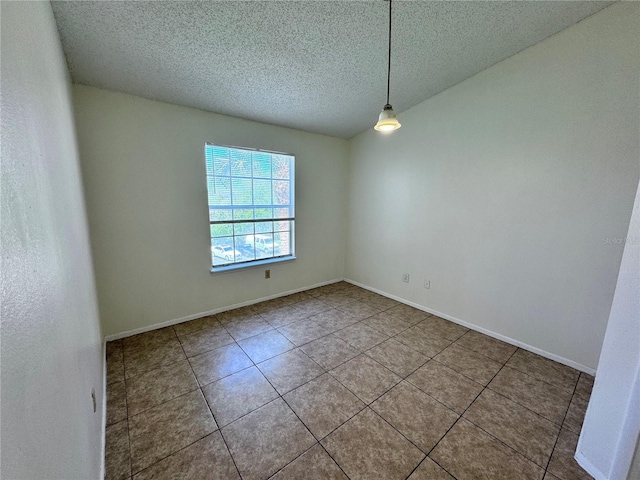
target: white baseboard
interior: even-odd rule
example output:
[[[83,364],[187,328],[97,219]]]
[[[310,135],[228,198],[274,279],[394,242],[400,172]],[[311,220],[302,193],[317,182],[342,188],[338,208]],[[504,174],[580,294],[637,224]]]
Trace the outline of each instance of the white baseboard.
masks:
[[[595,369],[583,365],[555,354],[550,353],[538,348],[470,323],[447,314],[429,308],[376,289],[347,278],[344,281],[381,295],[411,306],[418,309],[445,319],[505,342],[557,362],[568,366],[580,371],[591,375],[595,375]]]
[[[609,480],[605,475],[592,465],[592,464],[581,452],[577,451],[574,457],[578,464],[590,475],[596,480]]]
[[[142,327],[119,333],[105,336],[105,341],[111,341],[162,328],[174,325],[199,318],[250,305],[292,294],[338,282],[343,281],[342,277],[308,286],[264,297],[226,306],[211,310],[194,314],[179,318],[170,320],[163,322]]]

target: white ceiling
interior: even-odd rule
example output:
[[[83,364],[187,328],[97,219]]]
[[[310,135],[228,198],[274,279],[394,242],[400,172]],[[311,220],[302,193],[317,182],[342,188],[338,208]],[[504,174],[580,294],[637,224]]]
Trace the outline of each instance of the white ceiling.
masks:
[[[382,0],[360,1],[53,1],[52,5],[74,82],[185,106],[328,135],[349,138],[373,126],[385,101],[386,92],[388,3]],[[399,1],[393,1],[393,29],[391,103],[399,113],[598,11],[613,2],[581,1]]]

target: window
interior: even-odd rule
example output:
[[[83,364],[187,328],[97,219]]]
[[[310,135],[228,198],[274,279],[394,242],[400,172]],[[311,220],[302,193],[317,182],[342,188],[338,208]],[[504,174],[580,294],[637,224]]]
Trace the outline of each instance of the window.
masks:
[[[259,263],[287,260],[295,258],[294,225],[294,167],[295,159],[292,155],[249,149],[205,144],[205,151],[211,242],[211,254],[213,271],[221,271]]]

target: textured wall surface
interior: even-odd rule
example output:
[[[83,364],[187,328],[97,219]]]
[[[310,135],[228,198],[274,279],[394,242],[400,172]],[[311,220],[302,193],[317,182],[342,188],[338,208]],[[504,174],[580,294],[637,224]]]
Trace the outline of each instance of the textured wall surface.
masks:
[[[346,277],[537,349],[592,371],[597,365],[621,258],[640,168],[639,157],[640,66],[638,57],[640,4],[622,1],[401,114],[402,128],[388,137],[369,131],[351,140]],[[403,271],[412,274],[409,285],[402,282]],[[425,277],[432,282],[429,291],[423,287]]]
[[[75,111],[95,266],[101,317],[105,334],[118,334],[343,277],[347,158],[348,144],[345,140],[223,116],[84,86],[75,85],[74,90]],[[210,237],[204,156],[205,142],[284,152],[296,155],[296,260],[262,267],[211,275]],[[271,268],[271,279],[264,279],[264,268]]]
[[[103,368],[102,347],[73,120],[69,77],[49,2],[1,2],[2,84],[1,109],[2,154],[1,207],[2,274],[1,339],[1,478],[6,479],[99,479],[102,459],[102,418]],[[97,413],[93,412],[91,389],[96,391]]]

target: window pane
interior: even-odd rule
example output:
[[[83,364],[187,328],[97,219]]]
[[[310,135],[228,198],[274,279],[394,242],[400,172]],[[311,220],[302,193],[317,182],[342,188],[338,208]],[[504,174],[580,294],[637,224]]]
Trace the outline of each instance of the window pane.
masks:
[[[291,179],[291,158],[293,157],[282,155],[273,155],[272,161],[273,165],[273,178],[284,179]]]
[[[279,245],[277,255],[291,255],[291,232],[286,232],[278,232],[274,234],[275,242]]]
[[[233,229],[234,235],[238,236],[243,235],[249,235],[254,233],[254,224],[252,223],[236,223],[238,224],[234,224]]]
[[[273,232],[273,222],[258,222],[254,224],[256,233],[268,233]]]
[[[269,208],[256,208],[255,211],[254,215],[255,219],[269,219],[273,218],[273,209]]]
[[[253,164],[253,178],[271,178],[271,155],[267,153],[259,152],[254,152],[252,156]]]
[[[231,164],[231,175],[234,176],[247,177],[251,177],[252,172],[251,157],[251,152],[244,150],[234,149],[230,149],[229,153]]]
[[[210,208],[210,221],[218,221],[231,220],[232,218],[232,211],[228,209],[216,209]]]
[[[233,205],[253,205],[252,186],[252,179],[236,178],[232,178],[232,193]]]
[[[224,237],[233,235],[233,229],[232,225],[228,224],[215,224],[210,226],[211,232],[211,237]]]
[[[264,180],[254,179],[253,184],[254,205],[272,205],[272,184],[271,180]]]
[[[274,218],[289,218],[293,217],[292,209],[290,208],[277,208],[275,209],[274,210]]]
[[[220,177],[216,177],[213,179],[208,179],[209,205],[222,206],[231,205],[231,183],[229,178]]]
[[[274,204],[281,205],[288,205],[290,202],[290,182],[288,181],[279,180],[273,182],[273,188]]]
[[[233,209],[233,219],[236,220],[249,220],[253,219],[253,209],[240,209],[237,208]]]

